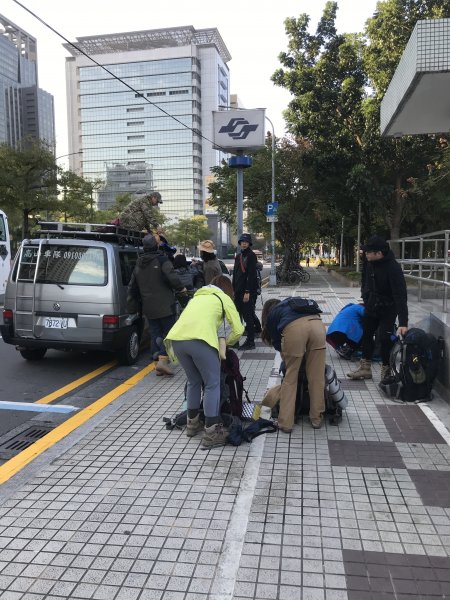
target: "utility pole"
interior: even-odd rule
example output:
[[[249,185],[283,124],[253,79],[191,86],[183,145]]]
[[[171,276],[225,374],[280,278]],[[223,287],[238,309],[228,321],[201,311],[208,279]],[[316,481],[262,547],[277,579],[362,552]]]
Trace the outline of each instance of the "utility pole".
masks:
[[[343,249],[344,229],[344,216],[342,217],[341,228],[341,233],[340,252],[340,269],[342,269],[343,265]]]

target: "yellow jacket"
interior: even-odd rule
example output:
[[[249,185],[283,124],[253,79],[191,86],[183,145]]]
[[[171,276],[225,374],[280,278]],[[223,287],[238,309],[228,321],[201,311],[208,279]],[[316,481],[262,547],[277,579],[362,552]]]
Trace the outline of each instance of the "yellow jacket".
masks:
[[[218,332],[223,326],[224,317],[231,327],[231,331],[226,340],[227,345],[232,345],[238,341],[244,330],[240,317],[231,298],[216,286],[210,285],[199,289],[191,299],[175,324],[169,332],[164,342],[166,349],[171,360],[176,360],[172,348],[171,341],[194,340],[203,340],[219,352],[219,339]]]

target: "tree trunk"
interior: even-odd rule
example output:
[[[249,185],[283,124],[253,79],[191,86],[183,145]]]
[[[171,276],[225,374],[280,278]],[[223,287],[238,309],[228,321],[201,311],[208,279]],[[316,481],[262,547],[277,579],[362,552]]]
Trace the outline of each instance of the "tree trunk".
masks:
[[[405,201],[404,196],[404,192],[401,186],[401,178],[399,174],[396,179],[396,188],[394,194],[394,206],[393,208],[390,226],[390,236],[392,240],[400,239],[400,229],[403,218],[403,213]],[[396,242],[392,242],[390,245],[393,252],[396,257],[400,257],[400,243]]]
[[[29,234],[29,210],[27,209],[23,209],[23,213],[22,218],[23,216],[22,227],[22,239],[24,239],[28,238]]]

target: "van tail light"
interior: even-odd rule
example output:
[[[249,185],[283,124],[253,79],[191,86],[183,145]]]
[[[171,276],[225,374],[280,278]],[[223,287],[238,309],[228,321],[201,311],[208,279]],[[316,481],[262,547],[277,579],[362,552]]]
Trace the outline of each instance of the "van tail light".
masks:
[[[5,325],[12,325],[13,323],[13,311],[8,309],[4,309],[3,312],[3,320]]]
[[[103,328],[106,329],[114,329],[118,327],[119,325],[119,317],[114,315],[104,315],[103,318]]]

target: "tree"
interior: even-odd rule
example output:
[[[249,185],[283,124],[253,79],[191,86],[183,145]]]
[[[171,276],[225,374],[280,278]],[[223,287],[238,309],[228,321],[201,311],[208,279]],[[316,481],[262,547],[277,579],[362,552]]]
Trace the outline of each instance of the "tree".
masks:
[[[0,190],[2,205],[6,211],[20,212],[22,223],[22,237],[29,237],[29,218],[44,211],[53,210],[57,203],[56,187],[57,183],[57,172],[55,159],[53,154],[45,143],[41,140],[30,142],[26,139],[16,149],[4,143],[0,145]]]
[[[276,178],[275,184],[276,198],[279,202],[278,221],[276,225],[276,234],[284,253],[283,268],[288,269],[298,266],[301,240],[306,239],[317,226],[314,210],[314,201],[308,185],[308,170],[303,164],[304,146],[288,139],[276,140],[275,168]],[[271,198],[271,180],[272,140],[269,134],[265,147],[253,154],[253,166],[244,172],[244,209],[247,214],[246,227],[251,231],[262,233],[269,237],[270,227],[266,220],[266,207]],[[217,207],[220,218],[231,225],[235,225],[236,211],[236,172],[226,164],[212,169],[216,180],[208,187],[211,194],[211,205]]]
[[[381,226],[393,239],[410,232],[401,229],[414,207],[417,190],[410,182],[422,180],[428,176],[427,165],[439,149],[431,136],[408,137],[400,140],[381,138],[379,124],[380,103],[409,37],[418,18],[449,16],[449,0],[386,0],[378,3],[377,12],[367,23],[365,35],[337,34],[335,23],[337,2],[328,2],[314,34],[308,33],[309,17],[305,15],[285,20],[289,51],[279,54],[282,67],[273,74],[273,81],[291,92],[293,96],[285,115],[290,131],[308,140],[310,147],[303,161],[309,165],[314,176],[311,186],[324,214],[330,209],[331,213],[348,215],[354,226],[359,202],[363,201],[365,234]],[[357,179],[365,173],[370,175],[371,188],[366,198],[355,197],[365,186],[364,181]]]
[[[170,243],[180,248],[184,253],[186,248],[191,248],[196,247],[199,241],[205,239],[209,239],[212,234],[211,230],[207,227],[207,218],[203,215],[197,215],[190,218],[181,219],[176,223],[166,228],[164,232]]]

